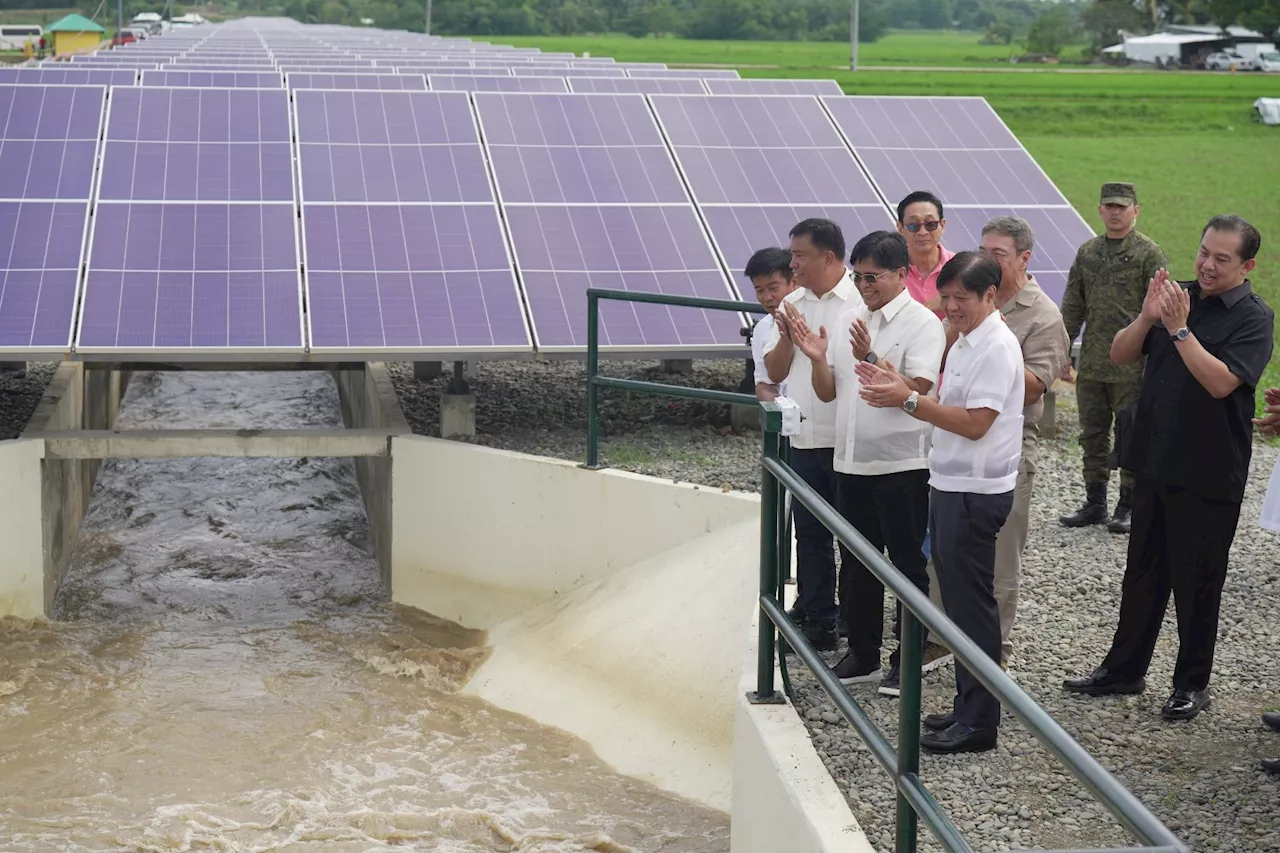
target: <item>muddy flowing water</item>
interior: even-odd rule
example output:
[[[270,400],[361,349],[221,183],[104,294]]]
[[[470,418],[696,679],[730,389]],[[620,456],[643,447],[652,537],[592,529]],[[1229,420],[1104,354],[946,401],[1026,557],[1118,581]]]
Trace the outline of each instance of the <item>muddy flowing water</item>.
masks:
[[[727,851],[728,818],[608,770],[582,741],[454,692],[486,655],[482,635],[385,600],[350,460],[119,460],[105,465],[55,612],[57,623],[0,621],[0,851],[324,851],[429,850],[451,853],[610,851]],[[119,421],[121,428],[297,427],[339,424],[336,393],[328,374],[136,374]]]

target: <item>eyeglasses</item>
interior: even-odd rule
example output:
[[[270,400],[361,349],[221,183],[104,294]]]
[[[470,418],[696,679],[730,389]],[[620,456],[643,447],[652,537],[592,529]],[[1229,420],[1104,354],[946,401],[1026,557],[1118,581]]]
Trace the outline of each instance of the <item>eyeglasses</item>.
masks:
[[[873,285],[883,276],[888,276],[896,272],[897,269],[877,273],[865,274],[864,273],[852,272],[850,276],[855,285],[862,283]]]
[[[911,233],[917,233],[923,227],[927,232],[936,232],[941,225],[941,220],[933,220],[922,223],[913,222],[905,225],[906,230]]]

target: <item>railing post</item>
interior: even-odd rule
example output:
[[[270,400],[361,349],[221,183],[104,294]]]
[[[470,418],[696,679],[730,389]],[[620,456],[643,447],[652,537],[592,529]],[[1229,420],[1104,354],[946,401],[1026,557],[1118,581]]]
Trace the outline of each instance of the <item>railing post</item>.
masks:
[[[789,494],[785,489],[780,488],[777,502],[779,517],[778,527],[779,557],[779,569],[781,577],[784,583],[791,581],[791,514],[787,511],[790,498]],[[789,440],[783,437],[779,441],[779,459],[789,465],[790,461],[790,447]],[[780,596],[779,603],[786,604]]]
[[[922,695],[922,662],[925,630],[913,611],[904,605],[901,609],[900,666],[900,682],[897,771],[900,778],[909,775],[918,775],[920,760],[920,736]],[[915,810],[899,788],[896,800],[896,834],[895,853],[915,853],[917,848],[918,818]]]
[[[761,465],[760,568],[759,590],[762,598],[773,598],[777,595],[779,582],[778,562],[779,550],[778,542],[779,494],[778,482],[770,471]],[[757,677],[757,690],[747,696],[753,704],[777,704],[785,701],[775,689],[774,674],[777,633],[773,622],[762,606],[759,611]],[[763,459],[778,459],[779,432],[781,427],[781,412],[775,403],[761,403],[762,413]]]
[[[599,436],[598,393],[596,378],[598,371],[599,296],[588,289],[587,298],[587,312],[588,316],[587,337],[587,451],[586,469],[600,469],[598,453]]]

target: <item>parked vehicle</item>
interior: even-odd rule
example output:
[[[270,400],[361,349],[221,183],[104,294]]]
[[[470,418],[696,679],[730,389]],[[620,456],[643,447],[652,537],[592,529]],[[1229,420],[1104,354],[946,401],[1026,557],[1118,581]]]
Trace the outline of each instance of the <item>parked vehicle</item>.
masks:
[[[1252,58],[1244,57],[1234,53],[1224,52],[1216,52],[1209,55],[1205,60],[1205,68],[1211,70],[1231,70],[1233,66],[1236,71],[1255,71],[1260,70],[1259,62]]]
[[[17,51],[22,50],[24,45],[29,41],[33,44],[38,44],[43,33],[42,28],[38,25],[29,25],[5,24],[0,26],[0,50],[11,51]]]
[[[1261,53],[1258,59],[1262,71],[1267,72],[1280,72],[1280,52]]]

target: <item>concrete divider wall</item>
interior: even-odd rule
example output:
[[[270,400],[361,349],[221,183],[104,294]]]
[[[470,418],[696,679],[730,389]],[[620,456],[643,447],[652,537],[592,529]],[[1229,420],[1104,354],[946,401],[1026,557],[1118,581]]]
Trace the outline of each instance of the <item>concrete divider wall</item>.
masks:
[[[858,824],[840,790],[817,753],[807,729],[792,704],[752,705],[745,696],[756,689],[757,609],[744,638],[749,651],[742,659],[734,715],[731,844],[732,853],[874,853],[874,849]],[[868,779],[868,784],[890,784],[886,778]],[[774,682],[781,691],[781,676],[775,665]],[[794,657],[790,659],[791,666],[804,666]]]
[[[413,436],[393,439],[392,453],[396,468],[392,505],[395,534],[393,549],[393,599],[473,628],[488,629],[540,602],[741,521],[758,519],[758,496],[670,482],[619,471],[588,471],[571,462],[498,450],[442,439]]]
[[[41,491],[44,588],[44,612],[48,614],[73,551],[80,526],[87,510],[101,460],[46,460],[42,462]],[[23,435],[28,436],[48,430],[109,429],[114,425],[129,378],[128,372],[103,369],[87,370],[82,364],[64,363],[57,369]]]
[[[402,412],[385,363],[367,363],[360,369],[341,369],[333,371],[345,426],[350,429],[367,428],[395,429],[407,435],[412,431]],[[393,459],[389,457],[359,457],[354,460],[358,480],[370,528],[371,543],[380,566],[383,581],[389,592],[393,589],[392,554],[393,528],[392,502],[393,498],[392,481]]]
[[[43,453],[42,441],[19,439],[0,442],[0,541],[0,617],[34,618],[46,614],[44,548],[41,518],[41,465]]]

